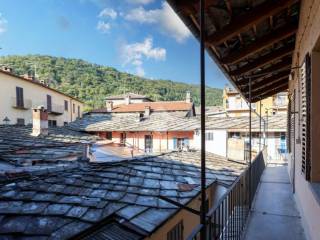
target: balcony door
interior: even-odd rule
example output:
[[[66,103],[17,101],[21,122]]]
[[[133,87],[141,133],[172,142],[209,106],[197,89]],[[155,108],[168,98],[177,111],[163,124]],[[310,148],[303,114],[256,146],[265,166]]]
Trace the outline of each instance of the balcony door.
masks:
[[[145,152],[147,153],[151,153],[153,150],[153,139],[152,135],[145,135]]]

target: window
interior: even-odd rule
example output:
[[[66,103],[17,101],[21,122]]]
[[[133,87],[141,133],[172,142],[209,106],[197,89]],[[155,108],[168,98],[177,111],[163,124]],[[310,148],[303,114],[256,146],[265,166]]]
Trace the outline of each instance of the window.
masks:
[[[47,111],[50,112],[52,111],[52,97],[49,95],[47,95]]]
[[[75,113],[75,104],[73,104],[73,113]]]
[[[183,221],[181,221],[171,229],[167,234],[167,240],[183,240],[183,232],[184,228],[183,225]]]
[[[68,122],[65,122],[63,123],[65,127],[66,126],[68,125]]]
[[[66,100],[64,100],[64,110],[67,111],[68,111],[68,101]]]
[[[51,127],[56,127],[57,125],[57,121],[55,120],[48,120],[48,126]]]
[[[80,118],[80,107],[79,105],[77,111],[78,109],[78,118]]]
[[[302,157],[302,163],[301,170],[304,175],[306,180],[310,180],[311,165],[310,136],[310,120],[311,90],[311,58],[309,54],[305,58],[304,64],[301,69],[301,82],[300,80],[301,88],[301,108],[300,112],[301,116],[300,115],[301,121],[301,135]]]
[[[106,139],[111,140],[112,140],[112,132],[106,132]]]
[[[189,146],[189,139],[187,138],[173,138],[174,149],[182,150],[186,147],[187,149]]]
[[[207,141],[213,141],[214,139],[213,132],[207,132],[205,135],[206,142]]]
[[[24,106],[24,101],[23,92],[23,88],[19,87],[16,87],[16,107],[23,108]]]
[[[17,125],[21,126],[25,125],[25,119],[21,118],[17,118]]]

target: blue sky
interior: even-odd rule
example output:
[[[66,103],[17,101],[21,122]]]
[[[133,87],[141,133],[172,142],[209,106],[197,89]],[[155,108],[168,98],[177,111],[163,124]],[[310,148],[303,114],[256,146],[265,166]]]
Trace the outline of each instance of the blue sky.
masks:
[[[23,54],[42,54],[72,58],[79,58],[94,63],[114,67],[120,70],[154,79],[168,79],[182,82],[199,84],[199,43],[184,26],[166,2],[159,0],[0,0],[0,48],[0,55]],[[228,81],[211,59],[207,55],[207,85],[222,88]]]

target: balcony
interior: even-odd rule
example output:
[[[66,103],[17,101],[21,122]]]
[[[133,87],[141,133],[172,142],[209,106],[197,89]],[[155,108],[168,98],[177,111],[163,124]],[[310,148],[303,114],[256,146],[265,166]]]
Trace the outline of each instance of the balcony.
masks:
[[[264,240],[277,239],[304,240],[306,239],[300,216],[292,192],[292,187],[289,180],[288,171],[286,164],[267,164],[266,159],[266,149],[257,155],[253,161],[251,167],[251,172],[249,166],[233,185],[208,212],[206,226],[199,224],[193,231],[187,240],[211,239],[216,240],[242,239],[247,240]],[[201,231],[206,227],[206,234],[205,238],[201,238]]]
[[[27,110],[32,108],[32,103],[31,99],[23,99],[23,102],[22,103],[18,102],[16,97],[12,97],[11,100],[11,106],[14,108],[22,110]]]
[[[50,106],[49,109],[46,102],[35,102],[37,103],[33,103],[32,106],[34,108],[41,106],[42,106],[47,109],[48,113],[54,115],[60,115],[64,114],[64,107],[63,105],[55,104],[51,104],[51,108]]]
[[[51,107],[50,107],[47,109],[49,114],[56,115],[62,115],[64,112],[64,106],[62,105],[52,104]]]

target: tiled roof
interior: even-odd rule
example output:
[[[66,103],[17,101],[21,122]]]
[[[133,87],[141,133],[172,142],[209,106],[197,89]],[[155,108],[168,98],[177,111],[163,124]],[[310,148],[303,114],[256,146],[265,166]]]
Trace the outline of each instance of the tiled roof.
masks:
[[[0,163],[2,162],[16,166],[25,166],[39,164],[45,164],[56,163],[60,161],[67,161],[76,160],[83,157],[84,143],[89,143],[95,141],[97,137],[84,133],[81,133],[77,131],[73,131],[64,127],[50,128],[48,136],[43,136],[35,137],[31,135],[32,131],[32,126],[8,126],[0,125]],[[0,172],[3,170],[0,165]],[[10,165],[5,168],[10,168]]]
[[[90,132],[101,131],[193,131],[200,128],[200,117],[184,117],[180,115],[167,113],[152,113],[149,118],[145,118],[140,121],[139,115],[127,114],[110,114],[88,115],[70,124],[71,128]],[[249,117],[246,116],[242,117],[206,117],[206,129],[224,129],[230,131],[248,131],[249,127]],[[287,121],[286,114],[279,114],[268,117],[268,131],[286,131]],[[252,131],[259,131],[259,118],[253,115],[252,120]],[[267,121],[266,117],[264,121]],[[263,126],[263,120],[262,122],[262,128]]]
[[[247,116],[243,116],[241,117],[225,117],[217,118],[219,117],[213,118],[207,118],[206,127],[208,129],[225,129],[229,131],[249,131],[249,117]],[[287,115],[285,114],[279,114],[281,113],[274,115],[267,117],[269,118],[264,117],[265,123],[266,121],[267,129],[265,129],[269,132],[278,131],[286,131],[287,125]],[[252,131],[259,131],[260,129],[260,120],[257,116],[253,115],[252,118]],[[264,123],[262,120],[262,131],[263,129]]]
[[[106,100],[119,100],[124,99],[129,96],[132,99],[144,99],[151,100],[151,99],[144,95],[142,95],[134,93],[126,93],[128,94],[115,95],[106,97]]]
[[[198,127],[198,120],[195,118],[191,118],[185,117],[180,114],[174,113],[153,113],[147,118],[140,119],[139,115],[129,114],[111,114],[89,115],[84,116],[82,119],[76,121],[69,124],[69,127],[76,130],[81,130],[90,132],[101,131],[192,131]]]
[[[76,169],[71,169],[18,179],[14,182],[10,181],[0,183],[0,238],[6,239],[15,236],[39,239],[67,239],[93,227],[102,226],[104,222],[116,221],[119,225],[128,226],[140,233],[150,234],[154,231],[164,222],[179,210],[178,207],[160,199],[160,195],[169,198],[182,204],[186,204],[200,194],[200,152],[184,152],[178,153],[174,152],[169,154],[121,162],[114,164],[107,163],[103,164],[91,163],[85,164]],[[224,158],[207,153],[207,185],[219,183],[229,187],[241,173],[246,166],[228,161]]]
[[[193,107],[193,103],[188,103],[184,101],[167,101],[165,102],[147,102],[127,104],[122,104],[114,106],[112,110],[113,113],[120,113],[139,112],[143,112],[145,111],[145,107],[150,107],[150,110],[153,112],[175,111],[191,111]],[[106,108],[101,108],[103,109],[96,109],[91,111],[91,113],[101,113],[108,112]]]

